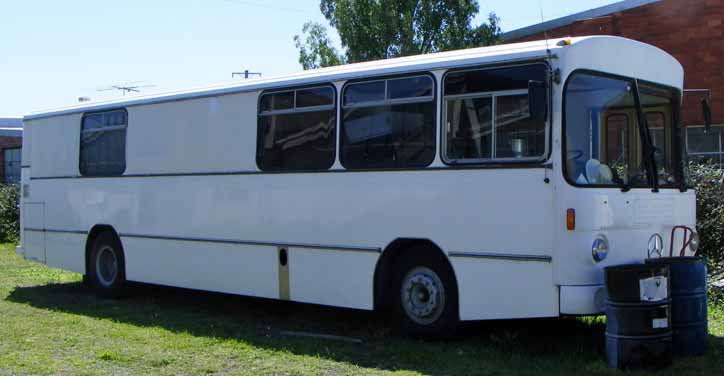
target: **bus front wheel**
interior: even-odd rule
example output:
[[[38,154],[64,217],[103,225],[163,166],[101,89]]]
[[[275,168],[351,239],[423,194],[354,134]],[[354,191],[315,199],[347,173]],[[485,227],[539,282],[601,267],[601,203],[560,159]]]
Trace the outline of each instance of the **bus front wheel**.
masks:
[[[458,304],[457,292],[452,271],[446,261],[424,249],[419,249],[405,254],[397,265],[395,283],[397,292],[394,307],[403,332],[414,337],[445,337],[452,334],[459,321],[457,308]]]
[[[125,267],[124,256],[121,244],[116,235],[109,230],[98,235],[94,241],[89,261],[89,270],[87,277],[92,288],[98,292],[102,296],[115,298],[123,296],[126,290]]]

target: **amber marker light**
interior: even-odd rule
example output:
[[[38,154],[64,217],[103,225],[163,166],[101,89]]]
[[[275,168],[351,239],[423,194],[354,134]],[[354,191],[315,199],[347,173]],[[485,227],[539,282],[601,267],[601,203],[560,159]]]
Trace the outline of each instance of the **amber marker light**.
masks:
[[[572,42],[573,41],[569,38],[567,38],[560,40],[557,44],[557,45],[562,47],[566,46],[570,46]]]
[[[575,210],[571,208],[568,208],[566,214],[566,220],[567,230],[574,230],[575,228]]]

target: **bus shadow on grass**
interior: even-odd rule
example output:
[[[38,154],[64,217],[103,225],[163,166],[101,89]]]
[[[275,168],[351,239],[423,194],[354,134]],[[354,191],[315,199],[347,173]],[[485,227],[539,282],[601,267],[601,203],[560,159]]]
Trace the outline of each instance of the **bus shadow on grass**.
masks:
[[[115,300],[98,297],[80,283],[64,283],[25,287],[15,287],[6,300],[46,310],[74,314],[126,323],[141,327],[160,327],[173,332],[248,343],[256,347],[321,357],[379,369],[407,369],[430,373],[451,373],[451,368],[463,372],[477,369],[486,362],[494,362],[502,371],[511,366],[517,369],[573,369],[583,364],[594,364],[598,370],[604,369],[604,339],[605,325],[601,318],[576,319],[570,318],[486,321],[466,324],[451,339],[432,341],[411,340],[401,336],[383,315],[371,312],[255,298],[150,285],[133,285],[128,297]],[[317,333],[360,339],[360,343],[291,336],[287,332]],[[711,336],[712,347],[724,349],[724,340]]]

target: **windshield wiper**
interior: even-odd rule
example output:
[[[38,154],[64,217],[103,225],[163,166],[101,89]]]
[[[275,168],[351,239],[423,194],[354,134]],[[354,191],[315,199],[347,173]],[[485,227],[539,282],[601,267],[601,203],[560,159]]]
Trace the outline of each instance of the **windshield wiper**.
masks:
[[[637,114],[639,129],[639,133],[641,140],[643,150],[642,151],[643,162],[647,172],[647,177],[653,192],[658,192],[658,179],[655,158],[655,148],[652,142],[646,118],[642,109],[639,90],[638,79],[633,79],[634,89],[634,100]]]

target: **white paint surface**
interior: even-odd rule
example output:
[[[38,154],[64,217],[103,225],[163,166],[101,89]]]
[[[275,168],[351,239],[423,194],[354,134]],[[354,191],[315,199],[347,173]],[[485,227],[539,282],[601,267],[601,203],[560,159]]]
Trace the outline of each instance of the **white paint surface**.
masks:
[[[323,249],[290,247],[290,298],[297,301],[368,309],[372,308],[374,270],[380,254],[343,251],[342,247],[384,248],[394,240],[402,237],[429,239],[445,253],[460,252],[550,256],[553,262],[496,260],[450,257],[459,288],[460,312],[462,320],[550,316],[596,312],[595,288],[570,290],[568,286],[603,284],[603,266],[643,260],[651,233],[661,233],[665,241],[673,224],[695,226],[694,192],[665,189],[655,195],[645,188],[624,193],[617,189],[580,189],[565,183],[561,170],[562,85],[552,85],[552,108],[550,168],[447,169],[440,159],[440,132],[434,170],[256,174],[255,151],[258,94],[265,89],[334,81],[338,90],[346,80],[369,76],[433,70],[438,81],[437,109],[442,110],[439,80],[448,68],[546,58],[547,45],[557,58],[550,61],[553,69],[560,69],[563,81],[576,69],[590,69],[643,79],[682,89],[683,70],[676,60],[654,47],[616,37],[574,38],[572,46],[560,47],[553,41],[516,44],[328,68],[279,79],[265,79],[237,85],[34,113],[26,116],[23,178],[29,193],[23,200],[23,227],[86,232],[99,223],[113,226],[120,234],[126,256],[126,273],[129,280],[271,298],[279,297],[277,243],[324,245]],[[128,108],[126,174],[138,177],[38,179],[44,177],[78,177],[78,149],[81,112],[121,106]],[[83,235],[53,234],[24,230],[22,244],[26,256],[56,266],[82,272]],[[591,258],[591,243],[599,234],[609,239],[609,258],[596,265]],[[133,235],[250,241],[272,245],[237,244],[140,238]],[[565,230],[565,209],[576,208],[577,230]],[[201,174],[182,176],[141,176],[147,174],[176,174],[180,173]],[[332,169],[342,170],[338,160]]]

